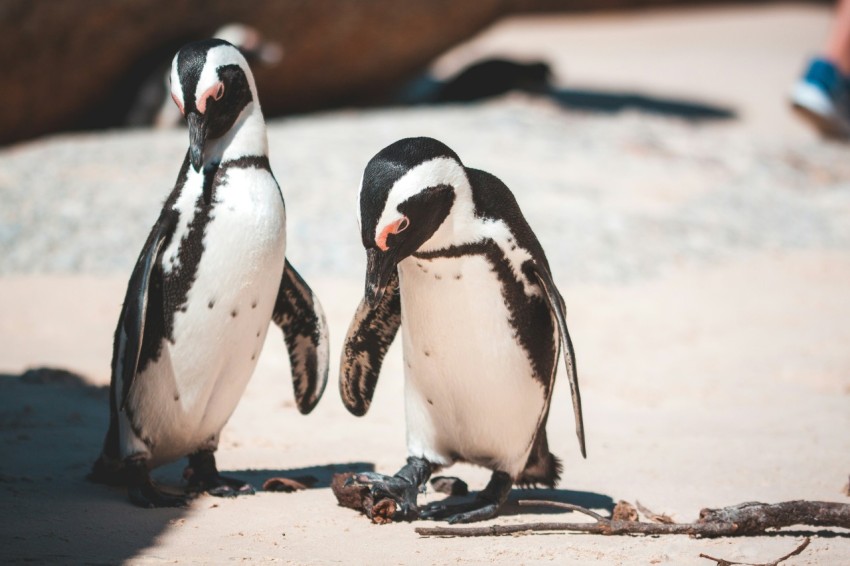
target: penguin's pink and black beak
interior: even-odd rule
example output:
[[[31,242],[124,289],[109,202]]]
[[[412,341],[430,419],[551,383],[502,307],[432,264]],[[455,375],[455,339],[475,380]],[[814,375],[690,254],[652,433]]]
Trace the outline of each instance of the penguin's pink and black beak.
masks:
[[[198,172],[203,168],[203,162],[204,150],[208,133],[207,120],[204,114],[196,112],[189,112],[187,115],[187,121],[189,129],[190,141],[190,161],[194,170]]]
[[[370,308],[375,308],[380,302],[383,296],[392,273],[396,268],[399,260],[397,252],[391,248],[385,251],[373,248],[367,250],[367,263],[365,289],[365,298]]]

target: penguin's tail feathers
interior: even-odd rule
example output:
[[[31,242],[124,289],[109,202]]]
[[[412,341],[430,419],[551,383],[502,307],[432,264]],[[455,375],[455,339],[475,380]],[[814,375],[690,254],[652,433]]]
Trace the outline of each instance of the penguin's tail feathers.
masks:
[[[544,456],[535,458],[530,458],[524,470],[516,480],[516,484],[521,487],[535,487],[542,485],[553,489],[559,481],[563,470],[562,462],[553,454],[547,451]]]
[[[113,486],[128,486],[128,480],[125,466],[122,460],[111,457],[105,454],[101,454],[99,458],[94,462],[91,472],[87,475],[86,479],[94,483],[98,483]]]

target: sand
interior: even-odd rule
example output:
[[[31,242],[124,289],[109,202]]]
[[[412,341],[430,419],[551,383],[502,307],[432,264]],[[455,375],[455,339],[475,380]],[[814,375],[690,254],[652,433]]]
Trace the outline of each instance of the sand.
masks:
[[[186,134],[141,132],[59,136],[0,151],[0,447],[0,560],[66,563],[234,562],[422,564],[470,563],[709,564],[700,553],[746,562],[768,562],[792,550],[805,535],[813,535],[810,547],[786,564],[850,564],[847,531],[796,528],[771,536],[711,540],[554,534],[484,539],[424,539],[408,524],[373,526],[362,516],[336,505],[328,485],[333,472],[358,468],[392,473],[405,461],[401,348],[392,347],[369,415],[358,419],[345,412],[336,390],[337,354],[361,290],[364,264],[353,215],[356,185],[366,159],[393,139],[419,132],[442,137],[471,165],[495,172],[511,186],[550,257],[557,282],[567,300],[585,407],[588,459],[578,453],[566,383],[558,382],[548,429],[551,449],[565,461],[558,490],[515,491],[498,524],[577,519],[572,515],[516,507],[521,497],[551,498],[605,511],[620,499],[640,502],[679,521],[693,521],[701,509],[749,501],[824,500],[850,503],[843,491],[850,472],[850,299],[850,174],[846,146],[824,143],[785,113],[784,94],[807,54],[817,48],[829,18],[824,8],[781,6],[583,18],[524,19],[504,23],[441,61],[437,69],[449,69],[474,53],[531,52],[553,58],[565,87],[631,90],[731,106],[741,115],[734,121],[697,124],[630,111],[613,115],[566,111],[546,101],[515,95],[467,107],[343,111],[276,121],[269,125],[273,167],[283,186],[290,218],[288,255],[317,292],[328,315],[332,345],[331,377],[324,398],[311,416],[300,416],[294,406],[287,356],[280,333],[271,331],[254,377],[222,437],[218,460],[221,470],[259,485],[268,477],[314,475],[317,487],[295,494],[265,493],[230,501],[202,495],[187,509],[140,510],[128,504],[124,491],[85,482],[106,427],[111,338],[130,268],[176,170]],[[725,62],[737,88],[711,90],[701,69],[722,69]],[[460,464],[446,471],[481,489],[488,471]],[[154,472],[163,483],[180,484],[182,461]],[[686,48],[698,68],[659,53]],[[761,76],[749,74],[759,56],[768,61]],[[617,60],[623,68],[595,82]],[[627,74],[640,61],[645,72]]]

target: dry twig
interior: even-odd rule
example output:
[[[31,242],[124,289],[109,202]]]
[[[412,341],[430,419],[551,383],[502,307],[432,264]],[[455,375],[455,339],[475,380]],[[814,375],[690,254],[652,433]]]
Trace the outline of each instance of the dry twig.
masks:
[[[596,522],[570,523],[533,523],[513,525],[493,525],[485,527],[449,527],[417,528],[416,532],[423,536],[447,536],[452,537],[493,536],[532,532],[563,531],[610,535],[634,534],[653,535],[684,534],[706,538],[728,536],[759,535],[770,529],[776,529],[793,525],[803,525],[819,527],[837,527],[850,529],[850,504],[828,502],[795,501],[772,504],[750,502],[719,509],[703,509],[698,520],[692,523],[649,523],[609,519],[582,507],[559,502],[535,500],[518,502],[522,506],[549,506],[580,512],[593,518]]]
[[[724,559],[714,557],[701,553],[700,557],[712,560],[716,562],[718,566],[775,566],[793,556],[798,555],[810,544],[810,538],[806,537],[800,545],[793,551],[771,562],[755,564],[751,563],[745,563],[729,561]]]

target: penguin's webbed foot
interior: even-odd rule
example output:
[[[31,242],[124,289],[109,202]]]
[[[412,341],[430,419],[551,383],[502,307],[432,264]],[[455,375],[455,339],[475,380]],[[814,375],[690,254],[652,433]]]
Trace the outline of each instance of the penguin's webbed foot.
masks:
[[[185,495],[166,492],[153,481],[147,468],[147,463],[145,459],[132,457],[125,460],[124,472],[128,488],[128,495],[131,502],[138,507],[149,508],[176,507],[184,507],[188,506],[189,498]]]
[[[440,502],[436,502],[426,505],[420,512],[419,518],[433,520],[445,520],[452,524],[457,524],[477,522],[493,518],[497,516],[502,506],[500,503],[487,501],[481,498],[477,498],[471,502],[452,504],[448,504]]]
[[[421,519],[440,520],[446,520],[451,524],[471,523],[490,519],[496,517],[504,504],[507,500],[513,483],[511,477],[506,473],[497,471],[492,474],[490,481],[485,489],[479,493],[473,501],[453,504],[449,504],[441,501],[429,504],[422,509],[419,515]]]
[[[255,495],[255,489],[247,482],[234,478],[221,475],[217,469],[213,452],[205,450],[189,455],[189,465],[184,471],[184,476],[188,481],[188,490],[193,493],[205,492],[215,497],[235,497],[243,495]]]

